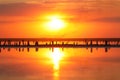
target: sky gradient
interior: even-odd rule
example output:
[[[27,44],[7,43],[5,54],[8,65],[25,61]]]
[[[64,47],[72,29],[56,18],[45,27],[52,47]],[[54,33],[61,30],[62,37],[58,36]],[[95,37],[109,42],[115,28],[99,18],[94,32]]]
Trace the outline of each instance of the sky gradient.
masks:
[[[0,0],[0,38],[50,38],[48,37],[57,38],[69,38],[120,38],[120,0]],[[120,49],[116,48],[109,48],[108,53],[107,52],[106,54],[104,49],[93,49],[93,53],[90,52],[90,49],[87,48],[83,49],[74,48],[66,49],[65,47],[64,51],[60,48],[60,51],[58,49],[55,53],[53,52],[49,49],[40,48],[38,52],[37,51],[36,53],[34,48],[30,49],[30,52],[27,52],[28,48],[26,49],[20,48],[10,49],[11,51],[9,52],[9,48],[0,48],[1,51],[0,56],[0,80],[120,80]],[[53,31],[44,25],[48,20],[47,17],[49,16],[53,16],[55,15],[60,15],[61,19],[66,23],[65,27],[55,31]],[[56,69],[55,68],[56,59],[60,58],[59,55],[56,57],[56,53],[61,53],[62,52],[64,52],[64,58],[57,62],[58,70]],[[50,56],[54,53],[54,57]],[[57,70],[57,77],[55,76],[56,72]]]
[[[13,0],[1,0],[0,3],[0,37],[120,37],[120,1],[118,0],[74,0],[19,0],[21,1]],[[45,18],[46,16],[50,15],[54,15],[57,14],[61,15],[63,20],[67,23],[66,27],[58,31],[53,31],[46,30],[45,26],[41,25],[46,21]]]

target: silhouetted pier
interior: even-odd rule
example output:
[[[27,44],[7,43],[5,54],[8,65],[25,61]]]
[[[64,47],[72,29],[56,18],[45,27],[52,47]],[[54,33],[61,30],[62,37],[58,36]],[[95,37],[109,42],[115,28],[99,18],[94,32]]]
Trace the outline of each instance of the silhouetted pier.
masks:
[[[92,49],[95,48],[105,48],[105,52],[107,52],[109,48],[120,48],[120,38],[0,38],[0,53],[2,49],[7,48],[8,48],[9,51],[11,47],[12,48],[27,48],[29,52],[29,48],[36,48],[36,50],[37,52],[39,48],[52,48],[52,49],[57,47],[60,48],[90,48],[92,53]]]

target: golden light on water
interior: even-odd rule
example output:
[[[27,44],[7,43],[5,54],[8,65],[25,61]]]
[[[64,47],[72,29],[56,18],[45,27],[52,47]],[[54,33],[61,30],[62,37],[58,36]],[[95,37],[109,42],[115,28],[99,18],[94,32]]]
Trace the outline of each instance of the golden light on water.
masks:
[[[59,76],[59,72],[60,66],[60,62],[63,58],[64,56],[63,52],[58,48],[54,48],[54,52],[53,50],[51,57],[53,62],[53,67],[54,71],[53,75],[55,80],[59,80],[57,79]]]
[[[54,67],[54,69],[57,70],[59,69],[59,63],[63,56],[63,55],[59,48],[54,48],[54,53],[53,51],[52,56]]]

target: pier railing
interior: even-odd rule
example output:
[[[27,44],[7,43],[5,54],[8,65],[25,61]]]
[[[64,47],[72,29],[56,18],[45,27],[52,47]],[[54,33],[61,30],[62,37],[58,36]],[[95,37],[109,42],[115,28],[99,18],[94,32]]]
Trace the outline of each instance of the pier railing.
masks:
[[[27,48],[29,51],[29,48],[36,48],[36,50],[37,52],[39,48],[52,48],[52,50],[57,47],[60,48],[90,48],[92,53],[92,49],[95,48],[104,48],[105,50],[105,52],[107,52],[109,48],[120,48],[120,38],[0,38],[0,53],[3,48],[9,48],[7,49],[14,48]]]

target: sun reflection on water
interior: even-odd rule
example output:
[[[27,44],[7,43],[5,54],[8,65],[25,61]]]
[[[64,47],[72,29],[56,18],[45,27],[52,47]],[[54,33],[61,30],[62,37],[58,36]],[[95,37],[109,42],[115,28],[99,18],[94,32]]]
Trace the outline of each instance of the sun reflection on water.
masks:
[[[60,66],[60,62],[62,59],[64,55],[62,51],[58,48],[54,48],[54,52],[53,50],[51,57],[53,62],[53,67],[54,73],[53,71],[54,80],[59,80],[59,76]]]

